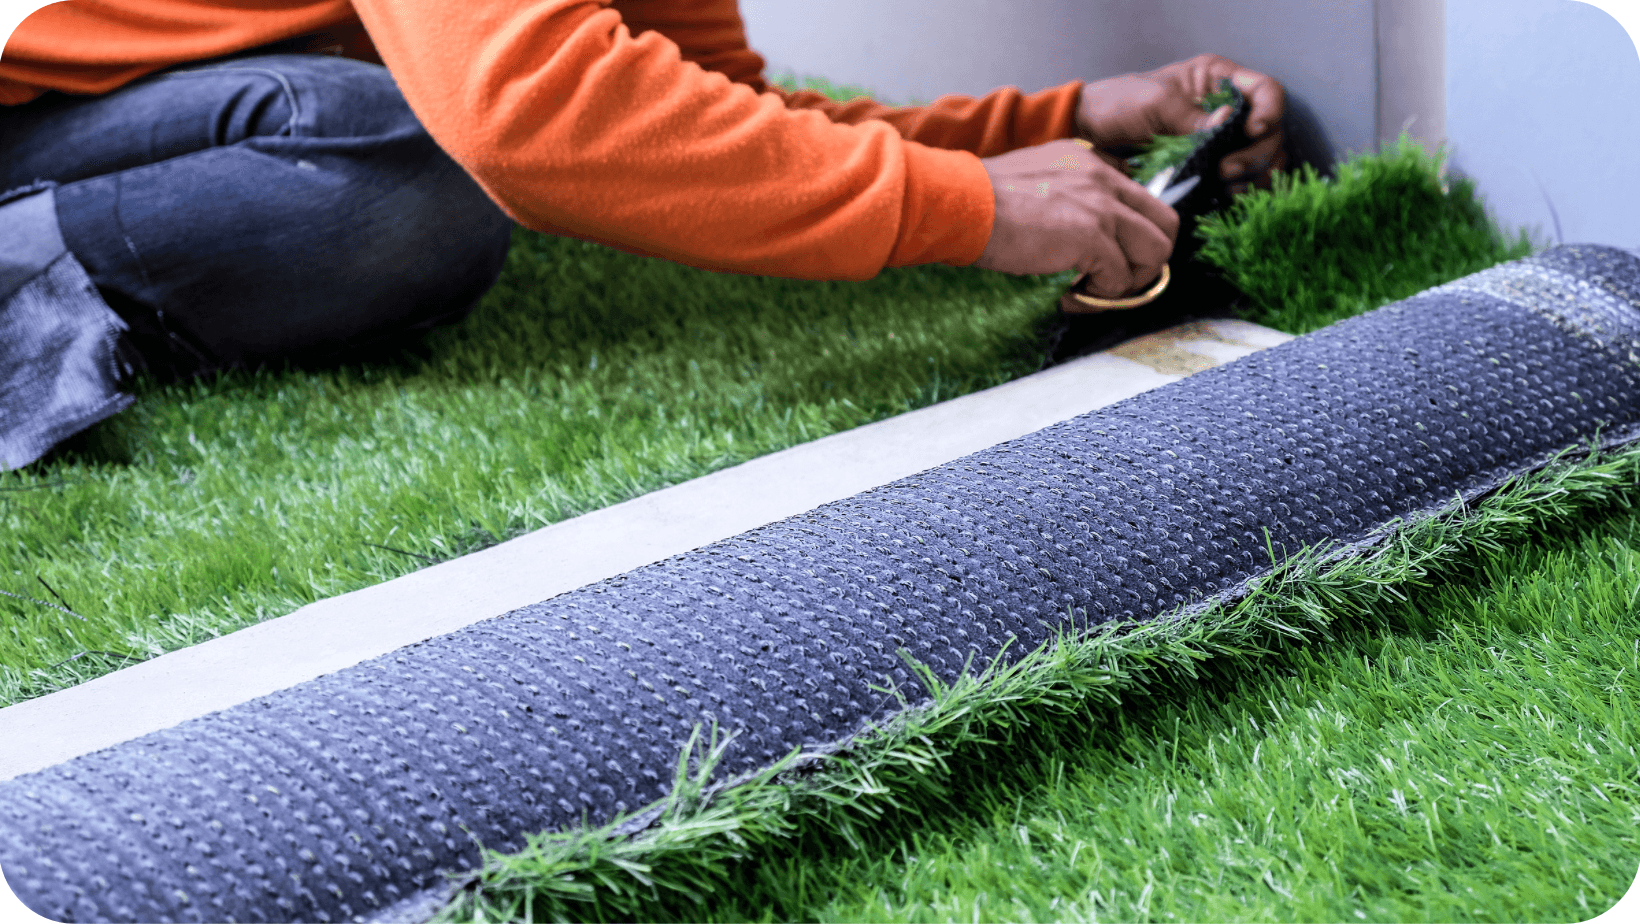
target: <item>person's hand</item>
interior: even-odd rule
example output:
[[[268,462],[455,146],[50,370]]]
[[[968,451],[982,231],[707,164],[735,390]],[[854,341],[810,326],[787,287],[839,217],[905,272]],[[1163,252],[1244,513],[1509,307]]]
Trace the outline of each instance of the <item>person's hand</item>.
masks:
[[[1253,144],[1224,158],[1220,171],[1226,181],[1268,186],[1270,171],[1286,168],[1282,124],[1286,106],[1285,92],[1276,80],[1215,55],[1202,55],[1146,73],[1124,75],[1086,84],[1082,90],[1075,117],[1077,134],[1101,149],[1145,144],[1158,134],[1187,135],[1216,126],[1230,115],[1228,106],[1207,114],[1199,108],[1202,100],[1220,87],[1221,80],[1227,78],[1247,97],[1250,107],[1246,131]]]
[[[1170,257],[1179,226],[1178,215],[1129,177],[1076,141],[1064,140],[1020,149],[982,160],[992,182],[996,205],[992,235],[976,266],[1017,274],[1043,274],[1075,269],[1090,274],[1093,294],[1115,299],[1155,280]]]

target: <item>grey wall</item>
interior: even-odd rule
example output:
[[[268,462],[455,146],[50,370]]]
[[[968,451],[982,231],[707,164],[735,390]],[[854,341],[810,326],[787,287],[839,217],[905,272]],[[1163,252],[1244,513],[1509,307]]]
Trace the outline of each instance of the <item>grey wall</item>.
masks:
[[[1393,141],[1404,131],[1433,151],[1445,140],[1446,100],[1445,96],[1446,4],[1443,0],[1377,0],[1377,136],[1380,141]]]
[[[1511,226],[1537,226],[1548,240],[1556,238],[1555,214],[1564,239],[1640,248],[1640,54],[1616,20],[1598,8],[1569,0],[1448,0],[1446,46],[1446,119],[1453,170],[1473,177],[1498,219]]]
[[[1206,51],[1221,54],[1281,79],[1297,102],[1319,115],[1324,138],[1335,154],[1371,147],[1377,138],[1376,29],[1373,0],[1238,0],[1232,4],[1190,0],[836,0],[819,6],[782,0],[740,0],[751,44],[769,59],[771,74],[787,71],[863,85],[891,101],[929,100],[946,93],[980,94],[1009,83],[1029,92],[1075,79],[1087,80],[1156,67]]]

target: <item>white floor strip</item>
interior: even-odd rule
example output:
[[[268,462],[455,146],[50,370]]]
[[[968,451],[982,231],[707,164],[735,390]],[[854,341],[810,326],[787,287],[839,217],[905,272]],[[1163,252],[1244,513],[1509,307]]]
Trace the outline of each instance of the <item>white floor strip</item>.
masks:
[[[403,647],[901,478],[1289,339],[1279,332],[1236,320],[1191,323],[1003,385],[793,448],[548,527],[482,551],[355,592],[311,604],[293,613],[0,711],[0,780],[27,773],[277,691]]]

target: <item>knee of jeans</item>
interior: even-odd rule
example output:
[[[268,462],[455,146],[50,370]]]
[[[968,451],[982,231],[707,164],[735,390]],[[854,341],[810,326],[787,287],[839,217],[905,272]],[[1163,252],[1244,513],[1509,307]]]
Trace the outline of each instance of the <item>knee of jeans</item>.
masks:
[[[403,191],[403,205],[395,211],[391,224],[380,226],[369,242],[374,279],[364,283],[378,300],[394,305],[402,329],[416,330],[458,320],[468,314],[476,301],[493,286],[500,273],[510,243],[514,222],[452,161],[440,154],[435,163]]]
[[[256,138],[291,134],[299,111],[290,83],[278,72],[263,68],[228,66],[224,64],[180,68],[158,74],[125,88],[122,101],[134,111],[146,110],[157,123],[183,118],[209,127],[206,134],[155,131],[157,138],[174,139],[172,144],[160,144],[150,161],[186,154],[202,145],[225,146]],[[176,105],[177,96],[187,98],[188,106]]]
[[[387,69],[380,65],[350,59],[319,55],[281,55],[274,64],[292,88],[299,111],[293,126],[293,135],[313,137],[357,137],[400,134],[409,131],[421,132],[421,126]]]

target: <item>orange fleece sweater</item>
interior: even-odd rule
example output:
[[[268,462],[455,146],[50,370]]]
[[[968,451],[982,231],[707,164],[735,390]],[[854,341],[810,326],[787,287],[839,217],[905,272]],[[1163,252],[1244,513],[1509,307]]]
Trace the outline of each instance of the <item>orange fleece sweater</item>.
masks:
[[[964,265],[977,260],[989,238],[995,202],[979,158],[1071,135],[1079,81],[1027,96],[1009,87],[980,98],[949,96],[923,107],[889,108],[864,99],[840,104],[811,91],[787,93],[764,83],[762,58],[748,48],[736,0],[116,0],[68,0],[39,9],[21,24],[0,55],[0,104],[22,104],[46,90],[100,95],[153,71],[299,37],[386,65],[429,134],[523,225],[714,270],[816,279],[866,279],[884,267],[937,262]]]

